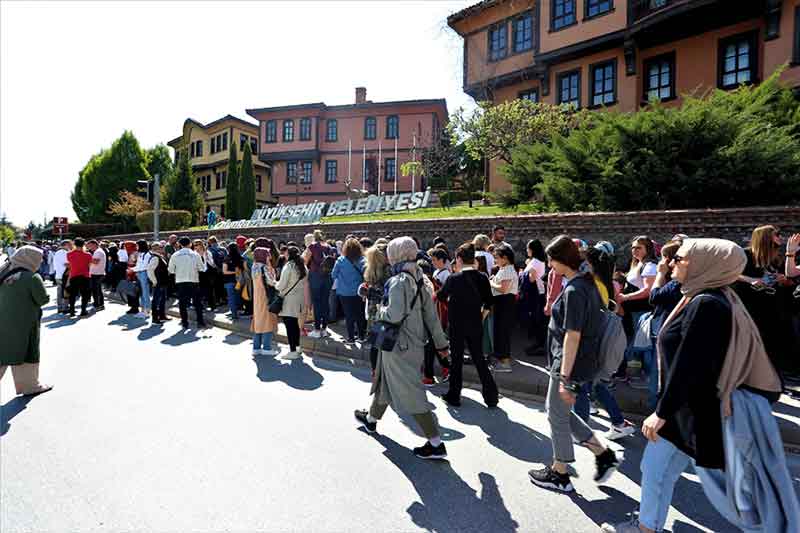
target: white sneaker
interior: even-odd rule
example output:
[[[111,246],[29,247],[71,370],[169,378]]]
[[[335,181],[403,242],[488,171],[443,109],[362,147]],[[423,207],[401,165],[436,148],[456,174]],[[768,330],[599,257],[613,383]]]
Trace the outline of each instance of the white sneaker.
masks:
[[[293,360],[302,358],[302,356],[299,352],[295,351],[291,351],[286,354],[282,356],[281,355],[281,359],[288,360]]]
[[[308,334],[308,337],[318,339],[323,337],[323,333],[319,330],[314,330]]]
[[[280,350],[272,349],[268,350],[262,350],[262,355],[273,356],[279,355],[281,353]]]
[[[626,437],[632,435],[636,432],[636,428],[627,421],[622,424],[618,426],[612,425],[610,429],[603,436],[608,440],[615,440]]]
[[[255,349],[251,352],[253,356],[257,356],[264,355],[264,351],[259,349]]]
[[[329,337],[331,336],[330,332],[326,329],[321,329],[323,330],[320,330],[321,337]]]
[[[136,318],[144,319],[142,318],[147,318],[147,314],[144,313],[144,312],[140,312],[135,315]]]

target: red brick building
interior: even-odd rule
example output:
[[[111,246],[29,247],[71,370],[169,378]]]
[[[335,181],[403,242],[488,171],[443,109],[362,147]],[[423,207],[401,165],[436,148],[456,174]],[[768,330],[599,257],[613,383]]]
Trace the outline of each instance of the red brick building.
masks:
[[[257,109],[248,109],[247,113],[259,121],[258,158],[271,168],[271,194],[281,203],[302,203],[316,200],[332,201],[346,197],[348,175],[351,182],[351,189],[363,189],[375,193],[412,192],[412,176],[402,177],[400,170],[402,164],[413,159],[419,160],[422,148],[429,146],[438,135],[448,118],[445,99],[373,102],[366,99],[366,88],[356,88],[355,104],[328,106],[324,102]],[[417,176],[413,184],[413,189],[420,192],[425,186],[424,180]]]
[[[789,65],[781,79],[791,86],[800,87],[800,0],[485,0],[448,17],[448,23],[464,40],[463,88],[472,98],[500,103],[521,97],[554,104],[566,103],[581,107],[633,111],[654,98],[667,102],[677,102],[682,94],[714,88],[726,89],[762,80],[783,64]],[[498,173],[496,161],[491,163],[489,177],[489,190],[506,190],[509,186]]]

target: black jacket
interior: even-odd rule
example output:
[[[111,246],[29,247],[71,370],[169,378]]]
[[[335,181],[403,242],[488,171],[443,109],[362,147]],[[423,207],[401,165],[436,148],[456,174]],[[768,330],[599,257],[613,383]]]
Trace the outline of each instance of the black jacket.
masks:
[[[458,333],[463,335],[465,331],[472,330],[482,334],[482,309],[491,307],[493,301],[491,288],[487,277],[476,270],[467,270],[450,275],[442,287],[437,293],[437,299],[448,302],[448,320],[451,334]]]

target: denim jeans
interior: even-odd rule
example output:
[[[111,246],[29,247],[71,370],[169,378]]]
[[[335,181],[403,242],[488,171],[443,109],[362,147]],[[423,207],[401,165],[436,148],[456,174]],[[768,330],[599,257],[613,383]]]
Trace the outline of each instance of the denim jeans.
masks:
[[[659,374],[657,360],[657,355],[654,339],[652,348],[642,351],[643,374],[648,383],[648,407],[651,411],[655,410],[658,400]]]
[[[139,282],[141,288],[140,299],[140,305],[144,312],[150,309],[151,299],[150,288],[150,284],[148,276],[146,271],[141,271],[136,273],[137,278]]]
[[[618,426],[624,423],[624,418],[617,403],[615,398],[604,382],[598,382],[594,384],[593,390],[595,397],[605,408],[608,413],[613,425]],[[592,390],[592,383],[585,383],[576,398],[576,402],[574,406],[574,410],[577,415],[585,421],[588,421],[590,410],[590,394]]]
[[[225,283],[224,286],[225,287],[228,299],[228,303],[229,309],[233,318],[237,320],[240,306],[239,301],[239,293],[235,289],[235,283]]]
[[[639,514],[639,520],[645,527],[657,531],[663,531],[672,498],[675,485],[681,474],[692,461],[690,457],[678,449],[671,443],[660,436],[656,442],[648,441],[644,451],[640,467],[642,473],[641,486],[641,500]]]
[[[594,435],[591,429],[561,398],[559,394],[560,378],[559,380],[560,361],[556,360],[553,364],[559,367],[551,374],[546,401],[546,409],[551,431],[551,437],[554,460],[564,463],[574,462],[574,450],[572,436],[580,443],[590,440]]]
[[[64,297],[64,288],[63,283],[61,279],[57,279],[57,302],[58,312],[65,312],[69,309],[68,299]]]
[[[332,282],[330,275],[319,272],[309,272],[309,277],[311,296],[314,314],[314,329],[323,329],[327,327],[329,312],[329,299]]]
[[[167,290],[166,285],[161,286],[157,286],[153,288],[152,309],[154,318],[166,318],[165,310],[166,308]]]
[[[271,331],[266,333],[255,333],[253,339],[253,350],[271,350],[271,346],[273,333]]]
[[[366,326],[366,320],[364,314],[364,301],[358,296],[339,296],[345,315],[348,339],[362,338],[365,334]]]

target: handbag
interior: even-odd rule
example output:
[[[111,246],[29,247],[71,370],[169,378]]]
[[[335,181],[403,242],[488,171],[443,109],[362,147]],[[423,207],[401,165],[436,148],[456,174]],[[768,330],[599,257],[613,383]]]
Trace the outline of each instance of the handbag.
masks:
[[[417,284],[417,290],[411,304],[409,310],[398,324],[385,321],[376,321],[372,326],[368,335],[368,342],[373,346],[383,351],[393,351],[399,337],[400,332],[405,321],[413,310],[420,293],[423,282],[422,278]]]
[[[270,313],[277,315],[281,312],[283,307],[284,301],[284,296],[281,296],[277,290],[273,298],[270,302],[268,308]],[[287,296],[298,285],[302,278],[299,278],[294,284],[286,293]]]
[[[648,349],[652,347],[652,323],[654,314],[650,312],[642,314],[638,321],[632,346],[636,349]]]

